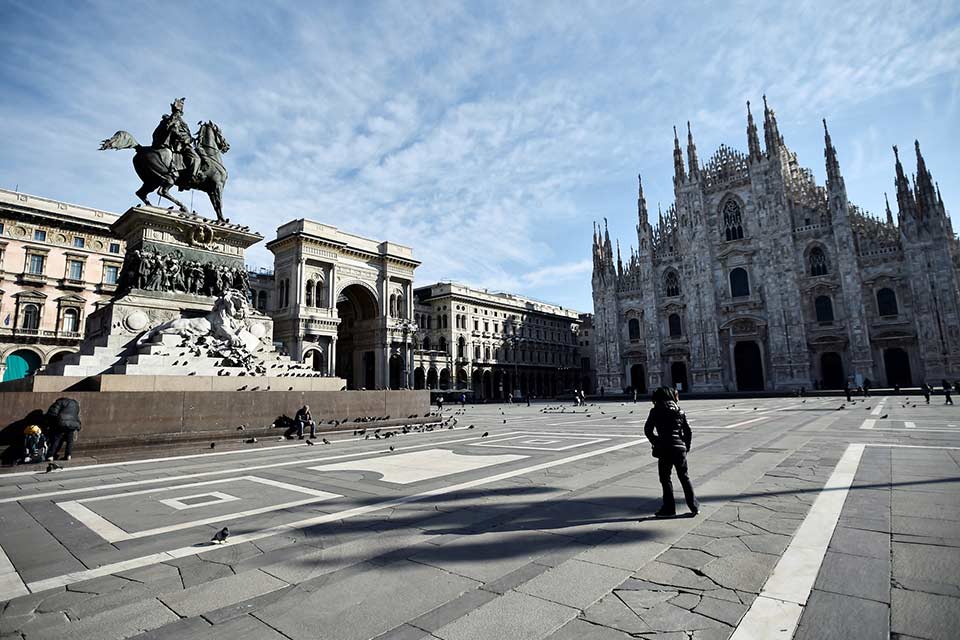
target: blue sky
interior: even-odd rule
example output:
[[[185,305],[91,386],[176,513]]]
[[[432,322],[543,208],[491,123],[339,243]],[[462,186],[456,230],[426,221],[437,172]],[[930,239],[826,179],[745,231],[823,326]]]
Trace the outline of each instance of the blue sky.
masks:
[[[120,212],[136,202],[131,152],[98,152],[99,141],[121,128],[144,142],[174,97],[187,96],[186,120],[216,120],[230,142],[224,213],[272,238],[279,223],[298,217],[312,218],[349,231],[412,245],[419,260],[418,283],[447,279],[525,294],[589,312],[592,221],[606,219],[624,247],[636,241],[636,174],[642,172],[649,207],[672,200],[672,126],[691,121],[703,163],[721,142],[745,150],[745,102],[767,94],[787,143],[823,183],[822,117],[827,117],[852,202],[880,215],[893,183],[892,143],[906,150],[913,171],[912,142],[917,137],[958,230],[960,112],[960,4],[953,2],[563,2],[224,2],[0,2],[0,186]],[[262,244],[247,254],[253,265],[273,264]],[[194,208],[211,213],[205,196],[197,193]]]

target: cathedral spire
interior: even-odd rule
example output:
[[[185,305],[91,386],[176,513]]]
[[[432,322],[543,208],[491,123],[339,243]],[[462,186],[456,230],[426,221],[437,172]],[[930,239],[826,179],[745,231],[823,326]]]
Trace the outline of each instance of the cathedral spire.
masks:
[[[686,177],[683,160],[682,153],[680,146],[676,128],[674,125],[674,169],[675,167],[674,183],[677,188],[683,181],[684,183]]]
[[[779,133],[776,119],[774,111],[770,109],[767,103],[766,96],[763,96],[764,108],[764,126],[766,151],[769,157],[779,155],[779,148],[782,143],[782,138]]]
[[[622,276],[623,272],[623,266],[621,256],[620,244],[618,239],[616,243],[617,251],[617,271],[618,275]]]
[[[638,230],[648,225],[648,215],[647,206],[643,191],[642,180],[642,176],[638,174],[638,215],[639,223]]]
[[[895,156],[895,166],[896,176],[895,180],[896,192],[896,196],[899,212],[901,218],[908,215],[916,216],[913,194],[908,181],[904,173],[902,165],[899,156],[898,147],[893,144],[893,149]]]
[[[747,131],[749,156],[750,162],[761,160],[761,151],[758,136],[758,131],[753,118],[750,108],[749,99],[746,103],[747,107]]]
[[[687,151],[689,170],[689,175],[692,180],[696,180],[699,176],[699,165],[696,148],[693,138],[690,121],[687,121],[688,135]]]
[[[825,156],[828,189],[840,189],[844,187],[844,182],[840,173],[840,169],[836,154],[836,150],[832,143],[826,120],[823,119],[825,146],[824,152]]]
[[[915,148],[917,160],[917,178],[915,184],[918,192],[917,201],[918,206],[924,216],[931,216],[937,208],[937,204],[936,193],[930,172],[927,170],[924,159],[920,150],[919,142],[915,140]]]
[[[887,193],[884,191],[885,205],[886,221],[888,225],[894,225],[892,213],[889,202]]]

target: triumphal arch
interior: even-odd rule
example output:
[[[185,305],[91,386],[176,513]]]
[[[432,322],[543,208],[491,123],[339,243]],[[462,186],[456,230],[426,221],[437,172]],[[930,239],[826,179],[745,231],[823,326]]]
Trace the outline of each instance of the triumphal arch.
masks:
[[[418,329],[412,322],[412,291],[414,271],[420,263],[414,259],[411,248],[388,241],[378,241],[349,233],[332,226],[304,219],[298,219],[278,227],[276,238],[266,245],[274,255],[274,337],[293,359],[312,363],[315,370],[343,378],[349,389],[389,389],[412,388],[410,363],[414,335]]]

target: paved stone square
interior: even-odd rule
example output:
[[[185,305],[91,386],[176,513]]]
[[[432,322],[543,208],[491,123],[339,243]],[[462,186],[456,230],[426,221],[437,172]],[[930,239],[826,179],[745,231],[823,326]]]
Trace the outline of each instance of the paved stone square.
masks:
[[[780,638],[960,638],[960,410],[897,396],[879,396],[848,403],[836,398],[683,401],[695,434],[689,469],[702,504],[700,516],[657,520],[660,485],[642,426],[649,404],[612,401],[577,409],[543,404],[447,407],[452,427],[380,440],[335,434],[330,445],[307,446],[301,442],[177,452],[177,457],[86,465],[77,459],[65,471],[0,474],[0,636],[15,638],[186,638],[445,640],[501,638],[566,640]],[[207,542],[224,525],[232,532],[225,545]]]

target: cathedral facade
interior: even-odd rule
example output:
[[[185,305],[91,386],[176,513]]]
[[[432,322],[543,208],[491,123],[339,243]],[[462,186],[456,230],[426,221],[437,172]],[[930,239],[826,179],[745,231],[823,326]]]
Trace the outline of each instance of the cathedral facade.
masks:
[[[824,121],[826,186],[819,186],[783,141],[774,113],[764,101],[763,144],[747,102],[747,154],[723,145],[702,165],[688,124],[686,162],[675,130],[673,204],[651,225],[641,183],[638,200],[637,247],[623,260],[605,228],[595,229],[593,243],[594,357],[598,386],[610,390],[633,388],[643,392],[662,384],[699,392],[842,388],[847,381],[881,386],[933,384],[960,378],[960,246],[938,190],[916,143],[916,174],[908,181],[895,146],[896,215],[887,203],[885,219],[873,217],[849,201],[836,152]]]

